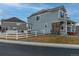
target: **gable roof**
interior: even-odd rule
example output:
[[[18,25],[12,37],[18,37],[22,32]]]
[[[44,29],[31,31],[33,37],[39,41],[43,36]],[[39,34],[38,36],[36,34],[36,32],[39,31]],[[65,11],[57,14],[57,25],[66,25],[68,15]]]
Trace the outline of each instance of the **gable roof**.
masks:
[[[28,17],[28,18],[33,16],[41,14],[47,12],[51,11],[55,11],[61,9],[66,12],[66,8],[65,10],[64,6],[60,6],[58,7],[46,9],[43,9],[35,13],[34,13]]]
[[[24,21],[19,19],[20,18],[14,17],[7,19],[2,19],[2,21],[13,22],[23,22],[26,23]]]

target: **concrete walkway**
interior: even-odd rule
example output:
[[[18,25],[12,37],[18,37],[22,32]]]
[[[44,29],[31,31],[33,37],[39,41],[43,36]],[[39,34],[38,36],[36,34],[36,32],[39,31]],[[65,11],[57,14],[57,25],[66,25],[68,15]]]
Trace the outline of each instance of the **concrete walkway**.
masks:
[[[36,42],[32,42],[20,41],[8,40],[6,40],[0,39],[0,42],[5,43],[6,43],[19,44],[24,45],[28,45],[41,46],[54,47],[65,48],[78,49],[79,49],[79,45],[77,44],[63,44],[51,43],[44,43]]]

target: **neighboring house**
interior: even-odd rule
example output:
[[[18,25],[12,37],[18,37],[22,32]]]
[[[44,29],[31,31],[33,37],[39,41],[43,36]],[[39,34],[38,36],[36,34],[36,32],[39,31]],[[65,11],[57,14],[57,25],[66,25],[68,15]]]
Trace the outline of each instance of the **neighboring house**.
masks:
[[[39,35],[40,33],[47,34],[51,34],[49,33],[55,34],[59,34],[64,35],[68,34],[75,33],[76,28],[75,25],[76,22],[73,21],[68,17],[66,9],[65,10],[64,6],[58,6],[60,7],[46,9],[41,10],[35,13],[34,13],[28,17],[28,26],[32,34],[35,30]]]
[[[9,30],[14,30],[23,31],[27,29],[26,26],[27,25],[26,22],[23,21],[15,17],[11,17],[13,18],[6,19],[2,19],[0,25],[0,30],[4,31]]]
[[[79,34],[79,26],[76,26],[76,32],[78,36]]]

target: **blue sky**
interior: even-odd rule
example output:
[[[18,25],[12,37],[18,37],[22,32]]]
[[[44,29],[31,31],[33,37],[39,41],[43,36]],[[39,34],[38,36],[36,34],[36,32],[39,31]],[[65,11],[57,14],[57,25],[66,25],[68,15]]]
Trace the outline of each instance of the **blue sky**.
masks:
[[[79,22],[79,4],[77,3],[68,3],[70,4],[66,3],[0,3],[0,19],[4,19],[12,17],[17,17],[21,19],[22,20],[27,21],[27,17],[33,13],[39,10],[47,8],[52,8],[57,6],[61,6],[64,5],[67,10],[67,12],[71,19],[77,22]]]

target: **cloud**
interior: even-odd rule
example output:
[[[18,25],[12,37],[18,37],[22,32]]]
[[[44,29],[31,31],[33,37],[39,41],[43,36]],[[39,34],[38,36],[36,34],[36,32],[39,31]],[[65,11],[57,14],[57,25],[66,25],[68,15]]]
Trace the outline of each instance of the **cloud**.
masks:
[[[21,7],[21,4],[19,3],[4,3],[4,5],[10,6]]]
[[[1,5],[4,5],[9,7],[13,7],[17,9],[27,9],[25,8],[29,9],[27,8],[31,9],[38,10],[50,7],[50,5],[49,4],[39,3],[4,3]]]
[[[0,9],[0,16],[1,16],[6,12],[4,10]]]
[[[66,8],[67,6],[67,11],[69,15],[73,15],[73,16],[79,13],[79,5],[78,7],[79,4],[75,3],[77,4],[73,3],[68,3],[70,4],[65,4]]]
[[[76,23],[77,26],[79,26],[79,23]]]
[[[17,9],[23,9],[27,8],[34,9],[40,9],[40,8],[35,6],[35,4],[27,3],[4,3],[3,5],[10,7],[15,7]]]
[[[79,10],[77,9],[68,9],[67,11],[69,15],[76,15],[74,14],[79,13]]]
[[[4,12],[1,8],[0,11],[0,13],[3,13]]]
[[[10,14],[9,13],[2,9],[0,9],[0,19],[10,17],[14,16]]]
[[[27,8],[37,10],[43,9],[47,6],[44,6],[44,4],[42,4],[38,3],[40,4],[34,3],[25,3],[27,4],[23,4],[23,8]]]
[[[1,19],[8,15],[4,10],[0,9],[0,19]]]
[[[25,5],[36,7],[42,8],[46,8],[50,6],[49,4],[41,3],[28,3]]]

